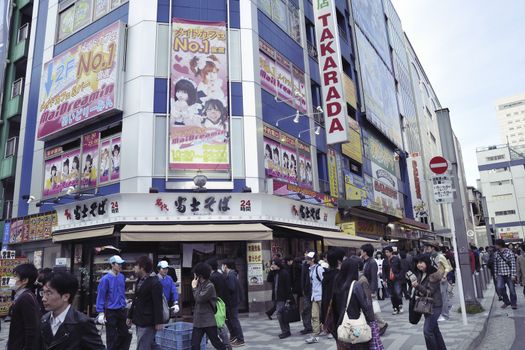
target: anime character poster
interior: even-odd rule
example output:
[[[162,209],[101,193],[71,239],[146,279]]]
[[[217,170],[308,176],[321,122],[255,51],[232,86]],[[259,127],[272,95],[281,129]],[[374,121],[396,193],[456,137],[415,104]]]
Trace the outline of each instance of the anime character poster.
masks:
[[[281,178],[282,175],[281,170],[281,152],[280,145],[276,142],[268,138],[264,138],[265,166],[266,176],[276,178]]]
[[[228,85],[227,44],[226,26],[224,22],[214,22],[192,21],[173,18],[173,28],[171,86],[170,98],[171,102],[170,139],[170,149],[169,164],[171,170],[197,170],[228,171],[230,167],[229,144],[230,137],[229,133],[230,121],[228,110]]]
[[[110,178],[111,158],[111,150],[110,152],[111,144],[111,139],[106,139],[101,142],[100,153],[99,179],[99,184],[103,184],[108,182]]]
[[[61,187],[62,189],[66,189],[70,187],[78,188],[79,179],[80,175],[80,149],[76,149],[64,153],[61,160],[62,164]]]
[[[293,184],[297,184],[297,156],[296,151],[288,147],[281,145],[282,156],[281,173],[281,178],[285,181]]]
[[[120,179],[120,175],[121,145],[121,138],[122,137],[119,136],[112,138],[111,143],[110,155],[111,157],[111,169],[110,180],[113,181],[118,180]]]
[[[61,180],[62,164],[62,156],[58,156],[53,158],[45,160],[44,165],[44,185],[43,196],[46,197],[57,195],[61,192],[62,188]]]
[[[94,132],[82,136],[82,153],[81,176],[81,180],[80,185],[81,189],[90,188],[95,187],[97,183],[97,178],[98,158],[99,150],[100,132]]]

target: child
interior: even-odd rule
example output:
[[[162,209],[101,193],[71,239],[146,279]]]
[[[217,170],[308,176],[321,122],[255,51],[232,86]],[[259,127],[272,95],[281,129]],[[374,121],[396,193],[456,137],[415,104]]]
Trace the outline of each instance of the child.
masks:
[[[223,81],[218,77],[218,67],[219,61],[215,55],[210,55],[206,57],[201,57],[195,56],[190,62],[190,68],[197,78],[199,76],[201,81],[197,87],[198,97],[203,102],[210,99],[217,99],[222,101],[226,100],[222,88]]]
[[[215,99],[211,99],[206,101],[203,108],[202,113],[203,118],[201,123],[203,127],[210,128],[215,128],[219,127],[226,132],[228,131],[228,116],[227,111],[223,104],[220,100]]]
[[[171,107],[172,125],[185,125],[196,114],[196,110],[199,106],[195,106],[197,96],[197,92],[194,85],[190,80],[184,79],[179,79],[173,88],[173,96],[171,100]]]

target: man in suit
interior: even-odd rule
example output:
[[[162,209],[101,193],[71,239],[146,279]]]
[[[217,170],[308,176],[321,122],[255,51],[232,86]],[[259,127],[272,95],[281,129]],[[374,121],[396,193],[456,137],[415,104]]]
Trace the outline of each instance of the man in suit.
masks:
[[[42,317],[41,326],[41,338],[43,349],[64,350],[106,350],[94,322],[82,313],[73,309],[71,304],[78,289],[78,282],[76,278],[69,273],[64,272],[52,273],[50,278],[44,286],[43,291],[43,303],[45,308],[48,313]]]
[[[289,323],[283,316],[286,301],[289,301],[293,298],[291,286],[291,280],[288,271],[284,269],[281,260],[276,259],[272,261],[270,268],[271,269],[266,281],[272,283],[272,300],[276,303],[277,316],[281,330],[281,333],[278,338],[283,339],[291,336]]]
[[[163,309],[162,298],[163,290],[162,285],[157,276],[153,272],[153,264],[151,260],[148,256],[142,256],[137,259],[134,269],[135,273],[138,279],[136,283],[134,300],[128,314],[127,324],[131,327],[131,323],[136,324],[137,342],[137,350],[151,350],[159,348],[155,341],[155,337],[156,331],[163,329]]]

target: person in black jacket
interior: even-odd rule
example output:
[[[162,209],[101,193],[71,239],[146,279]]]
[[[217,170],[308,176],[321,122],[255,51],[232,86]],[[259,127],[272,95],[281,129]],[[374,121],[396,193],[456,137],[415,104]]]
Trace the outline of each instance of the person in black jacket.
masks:
[[[332,310],[334,326],[332,335],[336,338],[338,349],[364,349],[368,350],[370,346],[369,342],[357,344],[351,344],[340,342],[337,338],[337,328],[342,324],[345,311],[350,319],[358,319],[362,310],[368,324],[374,320],[374,316],[371,298],[368,297],[362,284],[358,282],[358,263],[357,259],[349,258],[342,263],[341,268],[334,282],[334,292],[332,300]],[[350,290],[353,282],[354,282],[351,298],[349,303],[347,303]]]
[[[272,299],[276,304],[277,316],[281,330],[281,333],[278,338],[283,339],[291,336],[289,323],[283,318],[283,314],[285,303],[291,301],[292,297],[291,280],[288,271],[284,269],[281,260],[276,259],[272,260],[270,268],[271,269],[266,281],[272,283]]]
[[[306,260],[306,256],[309,251],[308,249],[304,254],[304,259],[302,263],[301,270],[301,287],[303,298],[303,309],[301,315],[302,320],[304,329],[300,331],[300,334],[305,335],[313,332],[312,321],[311,323],[312,305],[311,299],[312,291],[312,287],[310,279],[309,269],[309,265]]]
[[[94,322],[84,314],[74,309],[71,304],[78,289],[78,282],[75,276],[66,272],[58,272],[52,274],[43,289],[43,303],[48,313],[42,317],[41,324],[41,335],[42,349],[48,350],[106,350]]]
[[[223,262],[222,267],[226,277],[226,282],[229,293],[229,303],[226,310],[227,316],[226,324],[231,335],[230,342],[232,346],[239,347],[245,345],[243,331],[238,316],[238,311],[241,300],[241,288],[237,272],[235,269],[235,263],[233,259],[228,259]]]
[[[400,250],[399,252],[399,256],[401,260],[402,275],[405,276],[407,272],[413,269],[412,266],[413,265],[412,256],[408,254],[404,250]],[[407,301],[408,300],[411,299],[410,298],[412,287],[409,281],[405,278],[401,281],[402,293]]]
[[[152,274],[153,268],[152,260],[147,256],[142,256],[137,259],[134,269],[135,275],[138,277],[135,288],[135,294],[128,316],[127,323],[129,327],[132,323],[136,325],[137,341],[137,350],[147,350],[156,349],[155,338],[156,331],[163,329],[163,311],[162,298],[163,290],[162,285],[156,275]]]
[[[9,330],[9,335],[6,350],[35,350],[39,348],[40,322],[41,311],[36,298],[31,289],[35,282],[38,274],[36,267],[33,264],[27,263],[16,266],[13,272],[15,277],[11,277],[9,285],[15,293],[13,303],[8,311],[11,318]]]
[[[387,282],[388,288],[391,295],[391,300],[393,308],[393,315],[395,315],[403,313],[403,306],[402,289],[401,285],[405,278],[402,271],[401,262],[398,256],[394,255],[392,246],[388,246],[384,248],[385,258],[383,262],[383,275]]]
[[[217,297],[221,299],[225,303],[226,309],[230,302],[230,298],[227,283],[226,277],[223,273],[219,271],[218,266],[218,262],[216,257],[212,257],[205,262],[211,266],[212,272],[209,279],[214,285]],[[228,329],[225,323],[224,327],[219,328],[219,337],[221,338],[224,345],[227,349],[231,349],[229,338]]]
[[[328,335],[328,330],[326,327],[326,319],[329,307],[332,299],[334,282],[344,258],[345,254],[344,250],[340,248],[332,248],[327,253],[327,261],[330,267],[324,271],[322,282],[322,294],[320,322],[323,324],[323,329],[319,336]]]

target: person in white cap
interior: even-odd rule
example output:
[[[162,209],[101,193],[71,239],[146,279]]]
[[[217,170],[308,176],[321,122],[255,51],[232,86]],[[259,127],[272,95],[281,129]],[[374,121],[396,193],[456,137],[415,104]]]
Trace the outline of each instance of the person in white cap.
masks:
[[[169,263],[164,260],[160,260],[157,266],[158,268],[158,276],[163,288],[163,292],[170,307],[173,311],[173,313],[179,312],[179,307],[178,303],[179,295],[175,284],[171,276],[168,275]]]
[[[316,256],[315,252],[308,252],[306,255],[306,260],[309,266],[309,276],[312,290],[311,299],[312,308],[311,315],[312,328],[313,332],[312,336],[306,339],[305,342],[309,344],[315,343],[319,343],[319,335],[321,331],[320,326],[320,320],[322,296],[322,283],[324,272],[324,268],[319,265],[316,260]]]
[[[125,282],[125,277],[121,272],[124,261],[119,255],[115,255],[109,258],[109,263],[111,267],[110,271],[102,277],[98,286],[98,291],[96,303],[96,311],[99,313],[96,319],[97,323],[106,325],[106,344],[108,350],[129,350],[132,337],[126,324],[127,311],[126,308]]]

